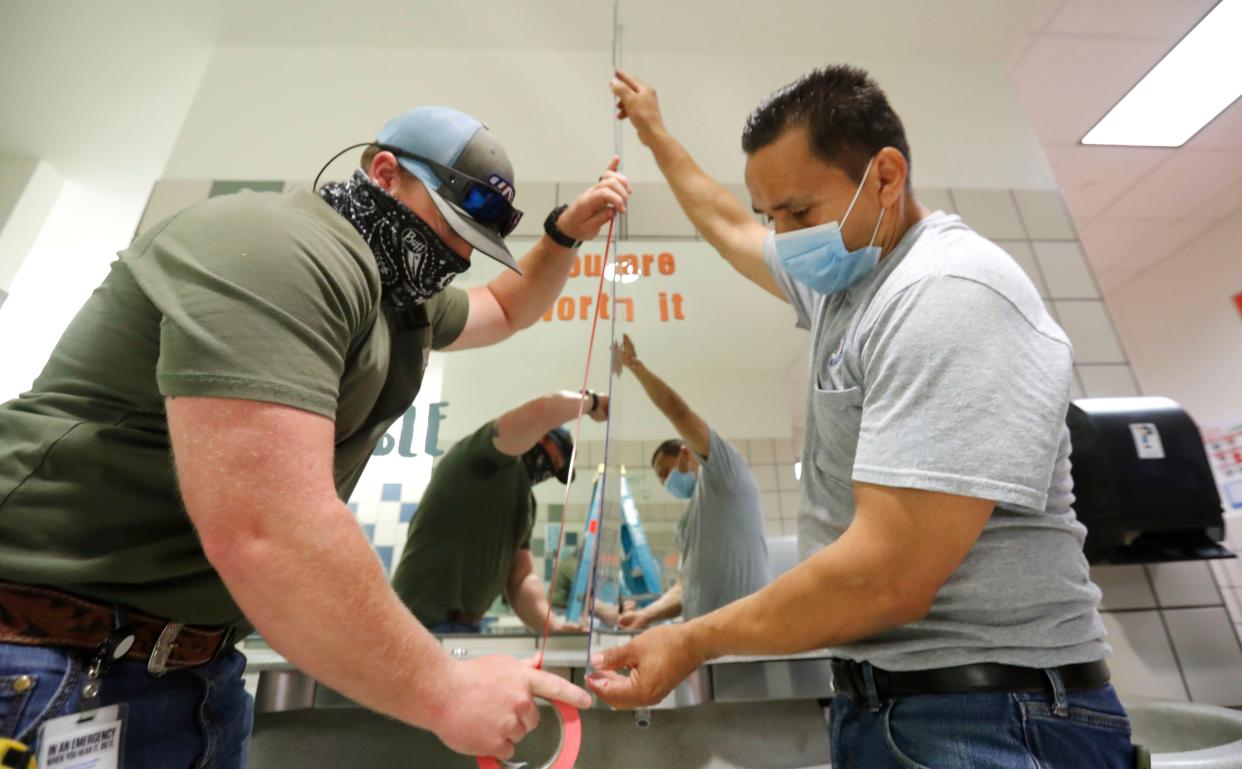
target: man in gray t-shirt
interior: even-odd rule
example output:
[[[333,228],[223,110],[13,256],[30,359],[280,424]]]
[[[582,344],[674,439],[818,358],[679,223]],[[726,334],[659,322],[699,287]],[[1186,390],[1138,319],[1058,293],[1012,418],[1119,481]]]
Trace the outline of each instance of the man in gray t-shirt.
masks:
[[[781,654],[827,647],[835,658],[831,726],[832,766],[1095,767],[1132,767],[1129,722],[1108,680],[1105,634],[1082,549],[1084,530],[1073,515],[1067,415],[1073,351],[1027,277],[1008,255],[952,216],[922,208],[911,192],[909,146],[900,120],[877,84],[859,69],[836,64],[813,71],[771,95],[748,119],[742,141],[752,207],[775,224],[773,233],[701,170],[663,125],[654,91],[622,72],[612,84],[622,115],[633,122],[696,228],[743,276],[793,306],[800,326],[813,332],[799,523],[802,563],[757,593],[690,622],[655,629],[602,655],[588,684],[614,707],[656,702],[705,660],[729,654]]]
[[[624,336],[621,362],[637,379],[653,403],[671,421],[681,438],[664,441],[652,456],[652,466],[660,481],[676,497],[690,502],[677,527],[677,544],[681,559],[681,579],[661,597],[646,607],[622,614],[619,625],[627,629],[640,629],[652,622],[681,615],[689,621],[762,589],[770,580],[767,548],[763,535],[763,516],[757,484],[744,459],[733,446],[719,436],[670,386],[641,363],[631,339]]]

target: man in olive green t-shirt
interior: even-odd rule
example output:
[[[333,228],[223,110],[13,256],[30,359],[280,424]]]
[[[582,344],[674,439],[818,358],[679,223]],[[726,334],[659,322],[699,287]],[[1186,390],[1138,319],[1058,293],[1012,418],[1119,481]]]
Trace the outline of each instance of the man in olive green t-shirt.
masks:
[[[224,630],[256,626],[273,647],[310,675],[372,709],[432,731],[458,752],[506,757],[538,720],[535,695],[589,705],[585,692],[506,657],[453,662],[389,589],[378,561],[345,503],[379,437],[416,397],[430,350],[489,346],[534,323],[561,293],[578,241],[589,239],[626,203],[630,188],[612,165],[592,188],[548,217],[543,236],[518,263],[502,242],[516,224],[514,174],[502,147],[479,121],[451,109],[413,109],[389,122],[369,146],[353,179],[321,190],[222,196],[194,206],[152,227],[127,248],[64,334],[32,389],[0,407],[0,680],[31,681],[20,708],[3,721],[18,740],[34,742],[42,720],[80,710],[80,667],[116,626],[115,641],[137,636],[130,653],[103,672],[98,703],[127,703],[126,767],[241,766],[249,728],[248,703],[240,678],[243,662]],[[467,292],[446,287],[478,249],[514,270]]]
[[[504,414],[455,444],[438,462],[411,524],[407,544],[393,578],[394,591],[432,632],[478,632],[482,616],[502,592],[517,615],[531,629],[542,629],[548,614],[548,598],[529,545],[536,515],[532,486],[554,477],[567,484],[574,443],[561,425],[573,419],[581,409],[597,422],[608,418],[608,398],[588,391],[585,395],[574,392],[557,392],[528,402]],[[549,626],[552,631],[577,630],[579,626],[554,617]]]

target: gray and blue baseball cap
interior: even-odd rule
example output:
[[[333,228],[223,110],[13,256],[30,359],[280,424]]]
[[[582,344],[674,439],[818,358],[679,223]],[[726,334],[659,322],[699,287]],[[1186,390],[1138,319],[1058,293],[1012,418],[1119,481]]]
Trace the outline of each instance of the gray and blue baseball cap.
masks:
[[[439,106],[426,106],[412,109],[390,120],[377,135],[377,143],[423,157],[466,176],[484,182],[511,204],[516,194],[513,168],[503,148],[486,126],[471,116],[450,108]],[[520,274],[521,270],[496,227],[480,223],[459,205],[446,198],[445,179],[429,164],[397,154],[400,165],[421,180],[431,192],[431,198],[451,228],[473,247]]]

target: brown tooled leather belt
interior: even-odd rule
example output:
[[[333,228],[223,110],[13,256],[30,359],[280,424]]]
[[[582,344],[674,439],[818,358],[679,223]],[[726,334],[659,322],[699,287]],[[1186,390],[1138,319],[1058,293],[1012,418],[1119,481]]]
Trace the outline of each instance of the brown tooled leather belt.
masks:
[[[0,582],[0,642],[24,645],[65,647],[95,652],[113,634],[118,616],[114,607],[50,588]],[[147,661],[149,672],[159,675],[174,669],[198,666],[211,661],[232,642],[231,628],[214,628],[186,625],[127,609],[122,617],[125,632],[134,636],[134,642],[124,658],[139,661]]]

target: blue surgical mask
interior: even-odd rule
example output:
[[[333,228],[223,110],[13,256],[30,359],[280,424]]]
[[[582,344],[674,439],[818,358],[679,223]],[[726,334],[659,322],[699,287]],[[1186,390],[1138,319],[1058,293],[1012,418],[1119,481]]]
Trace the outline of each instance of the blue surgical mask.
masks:
[[[674,468],[670,472],[664,483],[666,489],[676,498],[686,500],[691,499],[697,480],[697,473],[684,471]]]
[[[884,208],[880,211],[869,245],[854,251],[847,250],[842,237],[841,228],[858,200],[873,162],[872,158],[842,220],[780,234],[770,233],[765,247],[774,251],[783,269],[793,278],[821,294],[833,294],[846,290],[870,272],[877,264],[882,251],[874,242],[884,215]]]

